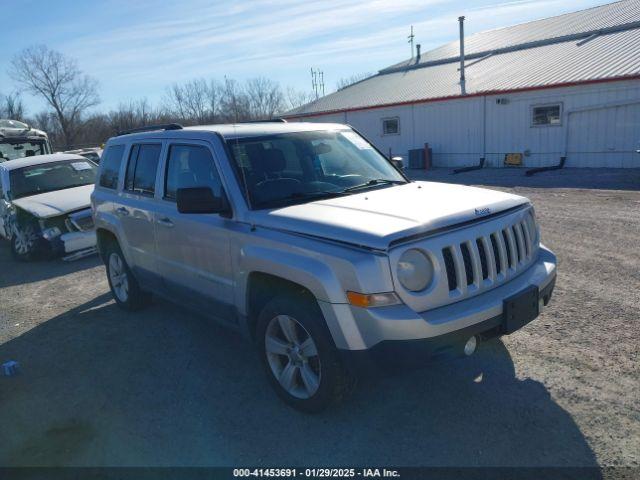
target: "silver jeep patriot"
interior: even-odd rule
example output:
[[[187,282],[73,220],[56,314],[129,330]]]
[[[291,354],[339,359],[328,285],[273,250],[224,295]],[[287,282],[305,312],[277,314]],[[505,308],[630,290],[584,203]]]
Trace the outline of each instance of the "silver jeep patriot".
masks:
[[[153,293],[238,330],[254,341],[271,384],[283,401],[303,411],[318,411],[347,394],[362,369],[379,369],[393,365],[422,365],[433,359],[456,355],[471,355],[480,341],[514,332],[533,320],[550,300],[556,277],[556,257],[541,244],[533,207],[526,198],[497,191],[439,183],[410,181],[396,166],[354,130],[344,124],[268,123],[184,127],[174,124],[144,128],[111,138],[106,145],[92,198],[98,246],[115,301],[123,308],[136,311],[148,303]]]

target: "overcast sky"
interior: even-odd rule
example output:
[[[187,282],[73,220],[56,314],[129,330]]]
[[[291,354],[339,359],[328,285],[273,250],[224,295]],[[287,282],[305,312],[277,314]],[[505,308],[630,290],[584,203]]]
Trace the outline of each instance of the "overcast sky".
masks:
[[[156,104],[169,84],[199,77],[222,79],[225,75],[241,80],[257,76],[264,76],[301,90],[311,90],[310,67],[324,70],[327,90],[333,90],[338,79],[364,72],[372,72],[410,57],[410,48],[407,42],[410,25],[414,25],[415,43],[421,43],[424,51],[457,38],[458,15],[465,15],[467,34],[502,27],[590,7],[607,2],[592,0],[521,0],[517,1],[475,0],[460,2],[441,0],[330,0],[310,1],[268,0],[240,1],[182,0],[178,2],[142,0],[79,1],[73,0],[0,0],[3,4],[0,34],[0,93],[9,93],[18,87],[7,76],[10,60],[21,48],[33,44],[44,44],[76,59],[84,72],[99,78],[102,103],[98,109],[115,108],[120,102],[145,97]],[[24,95],[29,113],[37,112],[44,106],[40,100]]]

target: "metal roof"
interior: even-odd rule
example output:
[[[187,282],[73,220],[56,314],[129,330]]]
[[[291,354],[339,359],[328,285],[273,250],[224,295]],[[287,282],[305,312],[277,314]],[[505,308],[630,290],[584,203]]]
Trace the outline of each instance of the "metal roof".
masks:
[[[500,29],[479,33],[465,38],[465,60],[466,94],[471,95],[486,92],[497,92],[627,77],[638,77],[640,73],[640,0],[625,0],[599,7]],[[285,116],[300,116],[423,101],[461,96],[459,80],[459,42],[455,41],[422,54],[418,63],[413,59],[382,70],[376,75],[337,92],[286,113]]]

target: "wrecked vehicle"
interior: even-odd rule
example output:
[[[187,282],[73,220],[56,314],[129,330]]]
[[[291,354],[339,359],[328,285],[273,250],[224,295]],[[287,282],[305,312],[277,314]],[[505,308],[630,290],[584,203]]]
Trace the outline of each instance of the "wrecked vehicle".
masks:
[[[62,255],[68,260],[82,257],[94,253],[96,243],[93,218],[90,206],[90,196],[94,187],[97,165],[84,157],[70,154],[49,154],[12,160],[0,163],[0,236],[10,241],[12,253],[17,260],[29,260],[36,257]]]
[[[25,123],[16,120],[0,119],[0,162],[33,156],[51,154],[52,150],[46,133],[41,130],[34,129]]]

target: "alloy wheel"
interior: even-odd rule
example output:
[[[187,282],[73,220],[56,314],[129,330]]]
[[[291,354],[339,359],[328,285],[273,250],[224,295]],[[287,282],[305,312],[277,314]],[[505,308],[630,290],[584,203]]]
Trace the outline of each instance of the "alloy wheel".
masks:
[[[109,276],[114,293],[116,295],[117,299],[124,303],[128,300],[128,291],[129,289],[128,278],[124,263],[121,257],[118,253],[112,252],[109,258]]]
[[[32,250],[35,238],[35,235],[32,227],[27,226],[26,229],[16,228],[15,233],[15,237],[14,246],[17,253],[21,255],[26,255]]]
[[[317,391],[320,385],[321,373],[321,364],[316,345],[308,331],[293,317],[286,315],[278,315],[269,322],[265,334],[265,350],[269,366],[273,374],[285,391],[296,398],[307,399],[313,396]]]

